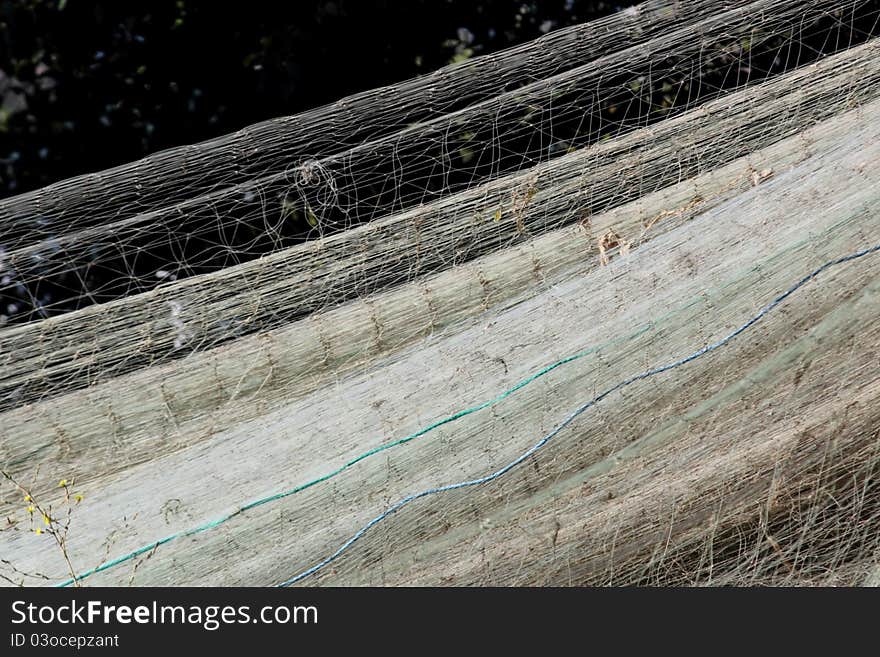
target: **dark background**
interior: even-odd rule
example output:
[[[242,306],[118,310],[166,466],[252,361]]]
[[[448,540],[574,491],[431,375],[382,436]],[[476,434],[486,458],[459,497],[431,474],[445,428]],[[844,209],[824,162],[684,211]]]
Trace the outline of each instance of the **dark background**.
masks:
[[[0,0],[0,198],[21,193],[65,178],[127,162],[159,150],[224,134],[258,121],[319,106],[351,93],[412,77],[460,59],[492,52],[534,38],[553,29],[602,16],[620,8],[618,3],[575,0],[253,0],[240,4],[205,0]]]

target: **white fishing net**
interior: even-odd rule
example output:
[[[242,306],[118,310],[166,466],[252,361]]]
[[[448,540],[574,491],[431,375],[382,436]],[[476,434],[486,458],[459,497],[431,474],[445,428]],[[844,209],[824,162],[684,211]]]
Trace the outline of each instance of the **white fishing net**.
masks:
[[[0,452],[4,471],[0,574],[7,583],[157,584],[632,584],[866,583],[880,558],[877,476],[880,379],[878,278],[880,233],[880,55],[876,1],[773,0],[717,2],[652,2],[520,47],[334,104],[1,202]],[[790,288],[791,295],[730,342],[718,342]],[[669,370],[628,381],[709,346],[719,346]],[[791,287],[819,267],[853,254],[796,288]],[[596,403],[558,430],[572,411],[599,395]]]

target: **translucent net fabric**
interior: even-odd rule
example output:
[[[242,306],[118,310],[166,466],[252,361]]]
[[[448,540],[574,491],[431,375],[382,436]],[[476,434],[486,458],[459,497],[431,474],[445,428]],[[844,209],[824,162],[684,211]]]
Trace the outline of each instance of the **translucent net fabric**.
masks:
[[[650,2],[518,47],[314,110],[0,202],[0,294],[0,424],[6,528],[0,534],[1,576],[15,584],[633,584],[863,583],[875,576],[878,554],[878,285],[880,229],[880,61],[877,2],[762,0],[755,2]],[[22,491],[48,510],[50,535],[37,534]],[[709,346],[720,347],[620,389],[617,385]],[[787,289],[793,292],[734,339],[719,343]],[[561,428],[572,411],[595,398],[597,402]]]

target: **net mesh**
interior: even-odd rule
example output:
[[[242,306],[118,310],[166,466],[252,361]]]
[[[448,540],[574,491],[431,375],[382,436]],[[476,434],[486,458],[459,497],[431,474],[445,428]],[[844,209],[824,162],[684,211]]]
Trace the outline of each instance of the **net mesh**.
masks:
[[[869,581],[878,557],[878,430],[878,257],[868,253],[821,273],[725,348],[607,396],[520,463],[515,460],[580,404],[631,377],[712,344],[816,267],[880,243],[878,4],[865,1],[651,2],[405,83],[0,202],[2,322],[0,330],[0,459],[6,472],[1,574],[7,582],[137,584],[272,584],[291,581],[340,584],[855,583]],[[55,548],[29,524],[36,513],[20,504],[22,490],[46,507]]]
[[[566,153],[653,124],[731,90],[764,80],[868,38],[877,19],[874,2],[854,2],[843,11],[839,2],[794,1],[781,8],[766,0],[727,8],[723,3],[672,4],[633,11],[606,30],[574,28],[537,44],[447,73],[422,79],[404,93],[389,88],[301,117],[276,121],[232,137],[159,156],[114,171],[63,183],[4,203],[0,215],[7,222],[4,239],[7,280],[0,290],[5,298],[6,321],[24,322],[135,294],[186,277],[212,272],[449,196],[558,158]],[[397,95],[432,98],[425,110],[398,108]],[[482,72],[495,60],[499,71]],[[393,119],[373,115],[393,112]]]

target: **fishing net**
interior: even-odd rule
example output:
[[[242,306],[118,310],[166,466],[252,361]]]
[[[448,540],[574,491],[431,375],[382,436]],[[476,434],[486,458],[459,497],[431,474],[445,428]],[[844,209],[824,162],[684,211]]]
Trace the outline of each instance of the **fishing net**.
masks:
[[[0,573],[8,583],[157,584],[849,584],[874,582],[880,558],[878,463],[880,207],[880,51],[877,2],[772,0],[717,2],[650,2],[521,46],[314,110],[0,202],[2,322],[0,330],[0,460],[6,473]]]

